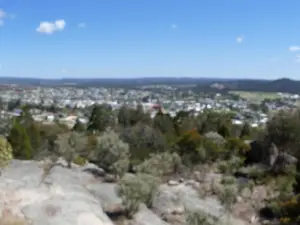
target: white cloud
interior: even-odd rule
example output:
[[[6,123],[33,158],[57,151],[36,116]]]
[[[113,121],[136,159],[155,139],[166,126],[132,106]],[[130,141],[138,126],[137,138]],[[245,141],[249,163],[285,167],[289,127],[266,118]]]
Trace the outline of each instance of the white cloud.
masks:
[[[6,17],[7,15],[7,14],[4,10],[0,8],[0,19],[2,19]]]
[[[300,51],[300,46],[291,46],[289,49],[289,51],[293,52]]]
[[[244,41],[244,37],[243,36],[239,36],[236,38],[236,42],[240,44],[241,43]]]
[[[86,23],[81,22],[81,23],[78,24],[78,28],[85,28],[86,27]]]
[[[16,15],[14,14],[10,14],[5,11],[1,8],[0,9],[0,26],[3,26],[4,25],[6,20],[9,19],[15,19],[16,17]]]
[[[51,34],[57,31],[61,31],[65,29],[66,24],[64,20],[57,20],[53,22],[46,22],[48,21],[41,22],[38,28],[36,28],[36,31],[40,33]]]

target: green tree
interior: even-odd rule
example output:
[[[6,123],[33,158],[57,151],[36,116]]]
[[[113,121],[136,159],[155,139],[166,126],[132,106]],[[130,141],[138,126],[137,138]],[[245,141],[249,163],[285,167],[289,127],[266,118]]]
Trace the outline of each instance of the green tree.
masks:
[[[123,105],[119,110],[117,115],[118,119],[118,123],[124,127],[128,127],[134,125],[132,119],[133,121],[134,116],[133,113],[134,115],[134,110],[125,105]]]
[[[13,149],[14,158],[15,157],[21,159],[32,159],[34,156],[34,151],[31,145],[30,139],[29,135],[28,135],[25,127],[21,125],[18,121],[15,121],[8,137],[8,141],[9,141]]]
[[[245,122],[240,133],[240,138],[247,138],[248,136],[248,139],[251,135],[251,127],[249,123],[247,122]]]
[[[191,111],[179,111],[173,119],[173,122],[177,136],[181,136],[182,135],[186,132],[195,128],[195,122],[194,117]]]
[[[33,149],[36,154],[40,149],[42,145],[41,135],[39,125],[37,123],[33,122],[27,125],[29,126],[26,127],[26,131],[30,139],[30,142]]]
[[[229,126],[231,125],[227,124],[224,124],[224,123],[220,125],[218,129],[218,133],[222,136],[226,138],[230,137],[231,136],[231,132]]]
[[[117,115],[119,124],[124,127],[128,127],[136,125],[138,123],[142,123],[149,124],[151,120],[150,116],[146,113],[144,111],[142,105],[139,105],[135,108],[131,108],[126,105],[123,105],[119,110]]]
[[[126,128],[122,130],[121,135],[121,139],[125,142],[129,144],[131,158],[135,162],[133,163],[142,161],[146,158],[152,153],[157,153],[166,151],[168,146],[166,141],[163,135],[160,131],[156,130],[153,127],[140,123],[132,127]]]
[[[164,175],[169,174],[173,174],[173,173],[178,171],[178,169],[181,165],[181,160],[180,156],[176,153],[173,153],[165,152],[163,153],[155,154],[151,154],[151,156],[143,162],[136,167],[136,171],[140,173],[144,173],[153,175],[154,176],[161,177]]]
[[[108,130],[102,134],[98,139],[96,149],[92,153],[92,157],[97,163],[97,165],[104,169],[108,171],[112,171],[116,175],[121,176],[127,172],[129,167],[129,148],[128,144],[124,143],[119,137],[119,135],[112,130]]]
[[[167,140],[170,141],[174,141],[176,134],[175,126],[174,125],[173,120],[169,114],[165,114],[160,111],[155,115],[155,116],[153,120],[153,125],[154,129],[158,130],[163,134],[164,134]]]
[[[5,137],[1,136],[0,137],[0,170],[3,167],[5,167],[13,157],[13,152],[12,148],[10,144]]]
[[[68,168],[71,168],[73,160],[77,157],[84,148],[86,139],[79,134],[75,132],[69,132],[71,133],[66,133],[58,136],[58,137],[55,142],[55,143],[58,147],[57,152],[54,152],[59,156],[63,156],[67,162],[68,164]]]
[[[111,126],[113,123],[114,118],[112,116],[112,110],[110,106],[108,105],[103,104],[101,105],[95,105],[92,111],[88,125],[87,129],[88,131],[97,132],[101,132],[105,131],[106,128]]]
[[[274,115],[268,122],[266,126],[267,135],[266,141],[275,143],[279,150],[287,152],[291,154],[300,159],[300,131],[299,133],[300,127],[300,110],[298,109],[292,112],[290,111],[281,111]]]
[[[139,208],[140,204],[143,203],[147,205],[147,207],[151,207],[153,198],[156,192],[161,181],[160,179],[151,175],[145,174],[139,174],[135,175],[129,174],[125,174],[119,182],[119,186],[118,193],[121,197],[124,205],[127,211],[128,217],[132,217],[136,212]]]
[[[86,129],[84,124],[78,119],[77,119],[75,124],[73,128],[73,131],[80,132],[84,132]]]

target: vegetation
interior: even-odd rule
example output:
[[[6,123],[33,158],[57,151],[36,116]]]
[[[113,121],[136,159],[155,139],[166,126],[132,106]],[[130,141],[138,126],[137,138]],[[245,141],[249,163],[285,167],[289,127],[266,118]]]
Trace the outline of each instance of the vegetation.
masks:
[[[233,91],[230,93],[237,95],[242,98],[247,100],[251,102],[260,102],[266,99],[278,99],[281,97],[275,92],[255,92],[237,91]]]
[[[13,151],[11,146],[9,142],[5,138],[1,136],[0,139],[0,168],[2,168],[6,166],[13,157]]]
[[[156,154],[152,154],[149,158],[142,163],[137,166],[136,169],[137,172],[142,173],[150,174],[155,176],[160,177],[167,174],[171,174],[177,171],[181,165],[181,160],[180,156],[176,153],[170,153],[166,152],[164,153]]]
[[[108,130],[101,135],[98,139],[98,144],[94,152],[93,152],[95,160],[99,166],[108,171],[112,171],[115,175],[121,176],[127,172],[129,167],[129,146],[120,139],[118,134],[112,130]]]
[[[188,225],[212,225],[216,224],[214,220],[205,214],[204,214],[200,212],[192,212],[187,214],[187,220],[186,218],[187,224]]]
[[[160,182],[159,178],[157,178],[151,175],[145,174],[130,175],[128,174],[123,177],[119,182],[119,193],[122,198],[124,204],[127,211],[128,216],[131,217],[138,209],[141,203],[145,204],[149,207],[151,207],[153,197],[157,189]]]
[[[132,216],[142,202],[151,208],[151,201],[161,181],[159,178],[173,175],[183,169],[191,171],[200,166],[208,165],[213,171],[217,170],[224,175],[221,183],[211,188],[213,194],[217,194],[227,211],[231,210],[236,201],[237,193],[236,176],[245,176],[251,186],[258,184],[270,187],[274,193],[279,193],[271,198],[268,203],[273,214],[284,223],[293,223],[299,219],[300,169],[300,110],[279,112],[270,119],[264,130],[260,131],[257,141],[262,147],[262,151],[256,149],[245,141],[253,138],[256,130],[246,123],[239,128],[231,124],[232,114],[207,110],[196,116],[189,112],[180,112],[173,118],[160,110],[152,120],[148,114],[144,112],[142,106],[134,109],[124,106],[116,113],[106,105],[95,105],[88,114],[90,119],[86,127],[78,120],[75,126],[71,129],[58,123],[44,124],[34,121],[31,116],[29,110],[25,108],[21,116],[12,121],[7,138],[0,137],[0,167],[4,166],[13,158],[26,160],[39,159],[47,156],[64,157],[71,169],[72,163],[83,166],[87,161],[91,161],[108,172],[113,174],[120,186],[119,193],[128,212],[128,216]],[[201,215],[192,215],[188,220],[188,224],[207,223]],[[263,168],[257,167],[256,163],[263,164]],[[249,156],[252,152],[251,161]]]

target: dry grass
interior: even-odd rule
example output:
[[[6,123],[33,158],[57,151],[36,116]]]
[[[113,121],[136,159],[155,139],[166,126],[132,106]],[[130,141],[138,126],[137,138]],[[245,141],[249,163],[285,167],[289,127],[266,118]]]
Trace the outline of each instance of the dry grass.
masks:
[[[29,223],[23,218],[15,215],[9,210],[5,209],[2,213],[1,217],[0,218],[0,224],[3,225],[29,225]]]
[[[279,99],[281,98],[277,93],[259,92],[255,92],[237,91],[232,91],[231,93],[238,95],[242,98],[243,98],[251,102],[260,102],[266,99],[272,99],[270,100]]]

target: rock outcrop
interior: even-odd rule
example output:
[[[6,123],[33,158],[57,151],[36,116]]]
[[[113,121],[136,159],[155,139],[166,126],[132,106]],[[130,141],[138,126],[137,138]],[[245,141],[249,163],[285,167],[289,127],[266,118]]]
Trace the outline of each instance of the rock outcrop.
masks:
[[[177,221],[179,216],[183,217],[188,212],[200,212],[208,215],[214,218],[223,218],[222,221],[227,219],[227,216],[223,219],[225,209],[223,207],[216,197],[212,196],[204,198],[200,198],[199,193],[191,186],[182,183],[175,186],[173,184],[172,186],[165,184],[161,185],[159,190],[157,194],[153,200],[153,211],[158,215],[163,218],[168,222],[174,221],[176,219]],[[238,225],[246,225],[250,223],[235,217],[230,217],[229,224]]]
[[[21,225],[113,225],[113,221],[119,221],[121,217],[123,225],[186,225],[186,213],[195,212],[200,212],[225,221],[229,218],[223,218],[224,214],[224,209],[216,196],[212,196],[201,198],[197,189],[213,180],[220,180],[220,175],[209,173],[204,179],[194,180],[187,180],[181,179],[178,181],[174,180],[165,184],[160,185],[158,190],[153,199],[152,209],[148,209],[145,205],[141,205],[139,210],[130,221],[124,217],[125,213],[121,198],[117,194],[117,184],[104,182],[105,172],[91,163],[81,167],[75,165],[70,169],[67,168],[67,164],[64,160],[60,159],[52,167],[46,162],[12,160],[10,164],[4,169],[0,179],[0,225],[15,224],[2,221],[11,221]],[[241,215],[245,218],[252,218],[253,213],[246,209],[246,205],[241,203],[236,212],[231,215],[229,223],[235,225],[248,225],[250,221],[242,220]],[[134,175],[128,174],[129,177]]]
[[[82,171],[79,167],[70,170],[61,166],[55,166],[48,172],[43,163],[31,161],[21,161],[13,160],[8,167],[4,169],[0,178],[0,213],[10,212],[17,219],[23,218],[28,224],[35,225],[109,225],[113,224],[103,210],[100,202],[86,187],[98,181],[92,175]]]

